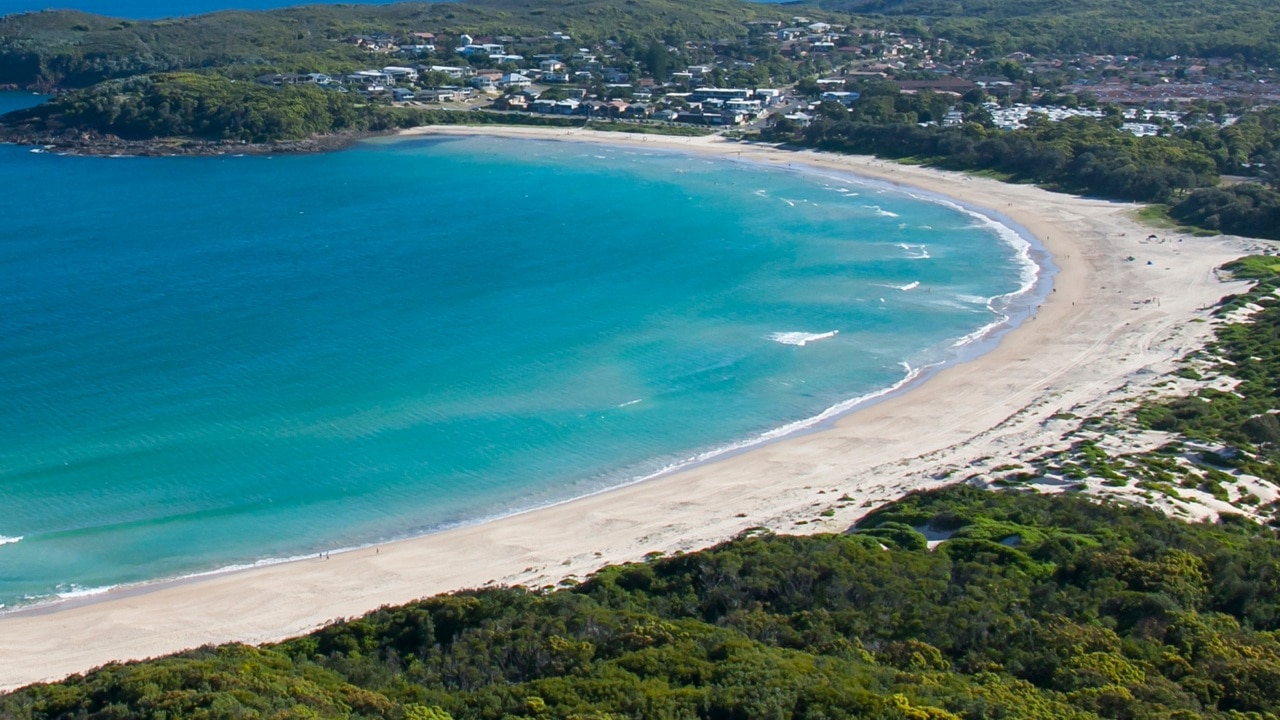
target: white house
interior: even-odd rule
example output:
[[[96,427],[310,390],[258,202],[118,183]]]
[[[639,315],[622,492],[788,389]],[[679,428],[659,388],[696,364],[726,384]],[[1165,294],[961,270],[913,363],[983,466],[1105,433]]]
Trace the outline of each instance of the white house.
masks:
[[[505,50],[503,44],[487,43],[485,44],[468,44],[459,49],[460,53],[467,56],[478,54],[488,55],[490,56],[503,54]]]
[[[405,82],[413,82],[417,80],[419,76],[418,72],[412,68],[396,66],[387,66],[382,69],[382,72],[393,79],[396,83]]]
[[[366,86],[371,86],[378,85],[385,86],[394,84],[393,78],[389,75],[379,70],[361,70],[346,76],[346,79],[349,83]]]
[[[443,73],[452,78],[461,78],[465,76],[470,68],[466,68],[450,66],[445,66],[433,65],[428,69],[432,72],[436,72]]]
[[[505,89],[513,88],[521,90],[529,88],[532,84],[531,78],[518,73],[509,73],[502,76],[498,83],[499,87]]]

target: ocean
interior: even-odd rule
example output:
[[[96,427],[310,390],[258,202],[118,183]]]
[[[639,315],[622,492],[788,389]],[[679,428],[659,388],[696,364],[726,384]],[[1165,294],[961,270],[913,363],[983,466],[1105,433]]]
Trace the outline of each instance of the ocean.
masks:
[[[133,19],[154,19],[195,15],[225,10],[268,10],[306,4],[353,4],[343,0],[312,0],[305,2],[286,0],[185,0],[179,3],[161,0],[0,0],[0,16],[15,13],[48,9],[73,9],[106,16]],[[361,4],[389,4],[395,0],[364,0]],[[748,0],[762,3],[785,2],[789,0]]]
[[[481,138],[374,141],[324,155],[200,158],[80,158],[0,144],[0,406],[0,602],[9,608],[136,583],[284,559],[430,532],[579,496],[805,428],[934,367],[981,351],[983,330],[1024,314],[1034,302],[1032,252],[1016,234],[972,212],[848,177],[801,173],[655,150]],[[34,96],[2,92],[0,110],[32,103]]]

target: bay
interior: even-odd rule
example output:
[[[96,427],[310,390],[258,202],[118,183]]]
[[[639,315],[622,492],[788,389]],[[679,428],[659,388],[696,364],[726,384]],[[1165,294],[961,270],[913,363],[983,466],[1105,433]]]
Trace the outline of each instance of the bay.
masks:
[[[912,372],[974,353],[971,335],[1013,313],[1007,304],[1030,283],[1024,244],[972,213],[845,177],[805,174],[659,150],[480,138],[365,143],[326,155],[201,158],[80,158],[0,145],[0,450],[0,598],[8,606],[429,532],[578,496],[781,433],[899,383]],[[4,93],[0,109],[30,104],[35,96]]]

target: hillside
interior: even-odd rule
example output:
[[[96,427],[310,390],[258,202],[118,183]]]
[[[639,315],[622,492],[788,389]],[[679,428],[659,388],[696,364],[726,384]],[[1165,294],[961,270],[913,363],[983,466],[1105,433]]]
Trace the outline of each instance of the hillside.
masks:
[[[1177,54],[1230,57],[1238,53],[1257,62],[1274,62],[1280,58],[1280,7],[1268,0],[1156,0],[1149,2],[1094,0],[1067,2],[1060,0],[820,0],[818,5],[827,10],[884,16],[902,21],[919,19],[940,36],[1001,52],[1097,52],[1161,57]]]
[[[745,33],[744,21],[757,17],[785,17],[785,10],[730,0],[710,0],[693,4],[664,0],[583,0],[561,3],[519,3],[508,0],[466,0],[436,5],[407,3],[373,6],[349,5],[320,5],[261,12],[223,12],[173,20],[125,21],[70,11],[28,13],[0,18],[0,84],[73,88],[138,74],[217,68],[232,75],[241,67],[245,76],[269,70],[341,73],[356,70],[369,60],[369,52],[342,41],[353,34],[431,31],[453,37],[463,32],[479,35],[539,36],[555,30],[568,31],[577,41],[590,44],[610,38],[643,41],[657,37],[673,43],[688,38],[736,37]]]

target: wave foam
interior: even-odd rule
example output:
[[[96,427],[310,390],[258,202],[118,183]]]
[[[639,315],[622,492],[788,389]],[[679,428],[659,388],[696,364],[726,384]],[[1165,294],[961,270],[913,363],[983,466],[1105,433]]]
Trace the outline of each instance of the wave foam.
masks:
[[[641,482],[709,461],[725,455],[760,445],[822,424],[870,402],[878,400],[901,390],[935,365],[930,365],[920,368],[911,368],[907,362],[899,362],[905,373],[899,381],[885,388],[849,399],[831,406],[814,416],[783,425],[750,438],[706,451],[685,460],[671,464],[649,475],[635,479],[633,482]]]
[[[10,537],[8,536],[0,536],[0,546],[8,544],[15,544],[19,542],[23,539],[23,536]]]
[[[55,594],[58,600],[67,600],[97,595],[105,593],[113,589],[118,586],[105,586],[88,588],[84,588],[74,584],[66,585],[66,590],[59,589]]]
[[[898,246],[908,253],[907,258],[915,260],[926,259],[930,259],[931,256],[927,249],[927,246],[922,244],[916,245],[905,243],[898,243]]]
[[[900,217],[900,215],[896,213],[882,209],[879,205],[865,205],[863,207],[874,211],[876,215],[884,217]]]
[[[794,331],[790,332],[775,332],[767,336],[768,339],[778,343],[797,346],[803,346],[810,342],[814,342],[830,338],[838,334],[838,329],[824,333],[807,333]]]
[[[919,287],[921,283],[918,281],[913,281],[903,285],[883,285],[882,287],[890,288],[902,291],[910,291]]]

